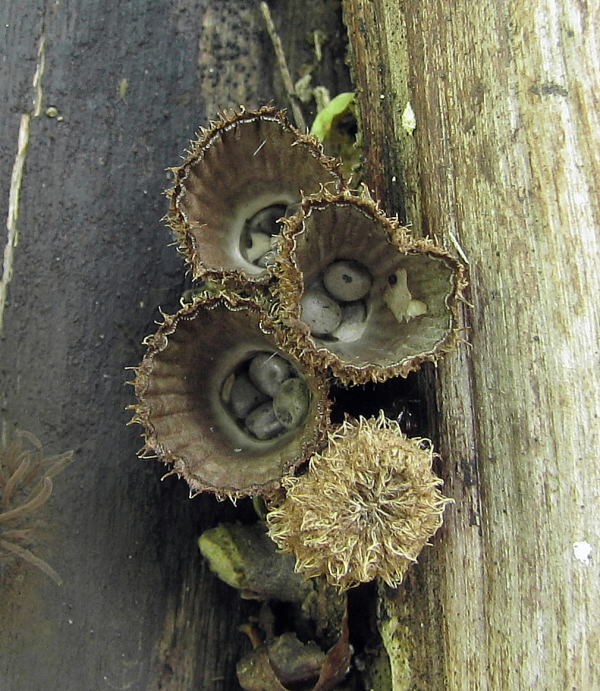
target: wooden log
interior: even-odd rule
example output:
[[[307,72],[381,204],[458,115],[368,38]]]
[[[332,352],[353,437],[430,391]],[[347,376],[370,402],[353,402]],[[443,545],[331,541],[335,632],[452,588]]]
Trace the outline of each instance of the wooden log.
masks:
[[[366,157],[365,176],[388,211],[411,223],[416,233],[431,234],[469,261],[471,308],[465,310],[465,337],[470,342],[437,368],[435,382],[440,417],[439,440],[447,491],[457,502],[447,512],[444,529],[396,599],[383,601],[382,608],[398,617],[394,691],[417,688],[459,690],[600,688],[598,618],[600,611],[599,413],[600,409],[599,328],[597,299],[600,277],[599,229],[600,131],[597,103],[600,75],[597,57],[600,10],[588,4],[540,0],[525,4],[487,0],[481,3],[397,0],[344,0]]]

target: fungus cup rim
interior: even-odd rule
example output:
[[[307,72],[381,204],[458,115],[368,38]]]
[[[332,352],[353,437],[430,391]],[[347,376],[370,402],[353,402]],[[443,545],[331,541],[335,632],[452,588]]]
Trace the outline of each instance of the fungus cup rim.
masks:
[[[184,195],[184,184],[189,174],[190,168],[202,160],[206,151],[220,139],[221,135],[238,126],[260,120],[277,124],[294,138],[291,148],[301,148],[316,160],[331,176],[331,180],[325,184],[332,185],[338,190],[343,190],[346,185],[339,161],[325,154],[322,145],[314,135],[303,133],[291,124],[284,112],[269,104],[253,110],[240,109],[227,111],[218,114],[218,119],[209,121],[209,128],[200,127],[195,140],[191,140],[180,166],[167,168],[174,176],[173,184],[164,192],[169,201],[169,209],[163,219],[174,234],[178,250],[191,270],[193,278],[212,280],[238,287],[246,283],[257,285],[268,285],[273,277],[269,268],[255,274],[247,272],[243,268],[221,269],[208,267],[201,258],[196,239],[191,231],[196,226],[186,218],[186,214],[180,209],[180,202]],[[304,198],[304,190],[298,189],[300,199]],[[320,192],[316,192],[306,197],[316,196]]]
[[[174,474],[185,479],[190,487],[190,498],[206,491],[215,494],[218,499],[229,498],[233,500],[250,495],[271,496],[280,489],[282,478],[292,473],[309,458],[321,444],[327,431],[331,406],[328,379],[325,373],[306,366],[291,353],[284,351],[279,342],[281,338],[278,325],[272,321],[256,299],[237,295],[206,294],[192,298],[191,302],[183,303],[180,310],[172,315],[162,313],[163,321],[156,332],[146,337],[143,342],[148,348],[139,366],[131,368],[135,373],[135,378],[128,383],[134,387],[137,402],[127,407],[134,413],[128,424],[140,424],[143,428],[144,445],[137,454],[141,458],[157,458],[172,469],[163,477]],[[303,439],[298,453],[279,467],[278,476],[263,483],[250,482],[243,488],[226,485],[216,487],[189,469],[189,460],[165,447],[152,421],[150,407],[144,400],[154,368],[154,358],[168,347],[170,337],[176,330],[180,321],[194,320],[203,309],[213,309],[224,308],[232,312],[249,310],[259,314],[258,326],[262,334],[273,338],[273,347],[285,352],[286,356],[304,377],[315,400],[313,407],[313,422],[304,429],[311,429],[307,439]],[[256,443],[268,450],[271,445],[267,442]],[[284,451],[288,443],[279,448]],[[295,437],[288,433],[290,440]]]
[[[409,228],[401,225],[397,218],[387,216],[369,193],[364,185],[359,194],[345,189],[335,195],[323,189],[318,197],[304,197],[297,214],[282,220],[284,227],[279,240],[279,251],[276,257],[273,272],[276,279],[270,288],[275,299],[270,311],[271,316],[281,321],[285,340],[285,347],[300,359],[312,362],[314,367],[328,369],[344,385],[363,384],[369,382],[382,382],[392,377],[405,377],[426,362],[436,362],[447,352],[451,351],[460,339],[458,303],[467,284],[466,268],[459,260],[430,238],[416,238],[411,235]],[[450,327],[445,335],[428,350],[405,357],[394,363],[387,365],[370,364],[358,365],[346,362],[324,344],[311,335],[309,328],[301,319],[300,297],[304,291],[304,276],[295,261],[298,236],[305,231],[305,222],[315,210],[319,211],[332,204],[339,206],[351,206],[380,225],[387,235],[390,243],[398,248],[398,252],[406,257],[422,255],[441,261],[451,273],[449,289],[444,301],[449,317]]]

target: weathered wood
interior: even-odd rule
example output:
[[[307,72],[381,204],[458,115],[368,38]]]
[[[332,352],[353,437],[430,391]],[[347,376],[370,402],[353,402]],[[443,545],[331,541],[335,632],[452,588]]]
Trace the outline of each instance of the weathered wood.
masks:
[[[367,156],[366,175],[387,209],[412,222],[416,232],[435,233],[451,248],[459,241],[470,261],[473,309],[465,312],[472,344],[446,360],[435,375],[446,491],[457,500],[433,549],[426,550],[396,599],[383,599],[380,606],[396,617],[395,687],[437,689],[598,688],[598,637],[593,631],[598,612],[598,319],[592,303],[598,288],[598,125],[594,99],[600,80],[594,54],[599,11],[573,4],[453,3],[346,0]],[[76,448],[76,462],[59,477],[36,548],[66,580],[62,590],[24,564],[2,570],[0,687],[18,690],[100,688],[235,689],[234,662],[248,645],[235,629],[247,616],[246,606],[209,574],[195,551],[197,533],[234,513],[207,497],[187,502],[185,488],[172,478],[160,484],[160,467],[135,460],[139,430],[124,427],[132,391],[124,386],[123,367],[139,362],[141,337],[152,330],[157,305],[172,310],[185,283],[180,262],[161,223],[166,166],[175,164],[188,138],[218,110],[270,101],[285,105],[258,7],[249,0],[218,2],[49,3],[27,0],[0,6],[0,25],[6,32],[0,75],[4,87],[0,125],[0,212],[16,229],[0,350],[2,420],[33,430],[53,452]],[[273,5],[274,17],[295,75],[314,58],[305,36],[323,26],[335,39],[324,48],[331,60],[341,39],[324,9],[333,3]],[[315,69],[315,81],[338,91],[348,89],[341,65],[324,62]],[[20,133],[26,141],[17,215],[8,216]],[[414,135],[402,116],[410,99],[416,116]],[[589,564],[574,543],[588,542],[594,550]],[[418,384],[424,389],[435,379],[427,369]]]
[[[456,499],[433,550],[423,555],[420,579],[410,578],[398,604],[387,603],[415,644],[399,648],[396,664],[402,672],[394,689],[600,689],[598,619],[600,611],[599,546],[600,531],[598,314],[600,202],[598,196],[600,127],[597,104],[600,76],[597,58],[600,9],[589,4],[540,0],[527,4],[497,1],[444,3],[440,1],[344,0],[345,19],[350,35],[352,66],[357,84],[366,158],[365,173],[389,212],[398,212],[420,233],[432,233],[469,259],[471,286],[465,320],[471,346],[446,359],[436,374],[441,424],[439,437],[447,493]],[[417,119],[413,134],[402,117],[409,100]]]
[[[170,478],[161,483],[162,467],[134,456],[141,445],[139,427],[125,427],[133,397],[125,367],[140,363],[143,337],[154,330],[159,307],[172,312],[188,282],[168,231],[160,221],[167,207],[162,192],[169,182],[164,168],[175,165],[196,130],[221,109],[285,102],[274,97],[279,78],[258,6],[254,1],[136,0],[127,3],[24,0],[0,5],[2,33],[0,147],[0,217],[14,223],[0,242],[3,251],[9,241],[2,277],[6,290],[0,346],[0,415],[2,430],[16,424],[36,434],[52,453],[75,448],[75,462],[56,479],[54,495],[40,516],[35,551],[58,571],[66,583],[60,588],[28,564],[0,564],[0,688],[15,691],[104,689],[235,690],[235,662],[251,646],[236,628],[248,616],[248,606],[209,572],[197,553],[196,538],[201,531],[238,515],[230,504],[201,496],[190,503],[184,483]],[[274,8],[274,19],[295,56],[311,53],[305,35],[324,25],[334,26],[329,13],[339,13],[339,3],[313,1],[307,14],[296,8]],[[15,185],[19,131],[24,140],[21,185]],[[294,57],[293,72],[297,78],[299,65]]]

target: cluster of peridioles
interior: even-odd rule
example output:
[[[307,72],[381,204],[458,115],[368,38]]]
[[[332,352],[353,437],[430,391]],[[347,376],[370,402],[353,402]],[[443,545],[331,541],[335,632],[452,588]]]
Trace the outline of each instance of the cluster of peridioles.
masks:
[[[138,400],[133,420],[144,425],[145,452],[152,453],[186,479],[194,493],[205,491],[232,498],[260,494],[281,513],[284,479],[294,477],[301,466],[332,442],[331,451],[350,427],[334,427],[329,420],[329,386],[333,382],[346,386],[406,375],[452,348],[457,339],[457,301],[465,282],[462,264],[430,239],[416,239],[393,218],[386,216],[364,187],[359,193],[349,190],[336,162],[324,156],[317,140],[294,129],[282,113],[270,107],[223,116],[193,142],[182,165],[173,169],[174,185],[168,192],[170,207],[167,218],[193,276],[206,287],[146,339],[147,352],[136,372],[135,387]],[[402,492],[391,467],[388,486],[380,491]],[[386,454],[385,463],[398,462],[399,454]],[[439,514],[444,502],[428,501]]]

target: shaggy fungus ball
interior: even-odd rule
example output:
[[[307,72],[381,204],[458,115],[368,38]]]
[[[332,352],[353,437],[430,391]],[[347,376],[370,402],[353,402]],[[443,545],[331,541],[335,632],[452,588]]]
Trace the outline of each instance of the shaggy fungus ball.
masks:
[[[386,419],[382,413],[377,418],[346,421],[330,434],[327,448],[311,458],[308,472],[304,476],[283,478],[283,485],[287,491],[286,499],[266,515],[270,536],[283,551],[295,553],[297,570],[309,577],[324,575],[330,583],[343,590],[380,576],[390,587],[397,587],[423,547],[441,525],[444,506],[449,500],[443,497],[438,489],[442,482],[431,470],[433,451],[428,440],[406,438],[397,422]]]

